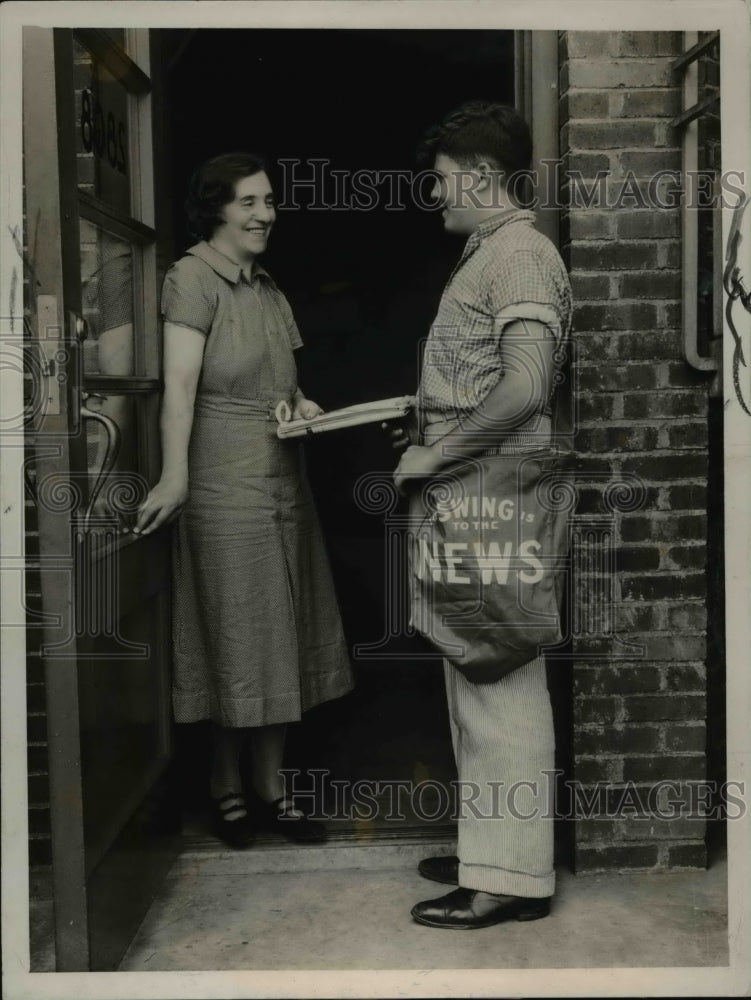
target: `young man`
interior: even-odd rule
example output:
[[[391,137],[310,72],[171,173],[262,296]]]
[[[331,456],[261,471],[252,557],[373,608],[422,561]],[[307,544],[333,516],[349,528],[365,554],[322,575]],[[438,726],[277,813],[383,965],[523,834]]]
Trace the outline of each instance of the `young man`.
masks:
[[[571,298],[569,280],[554,244],[533,228],[534,214],[519,208],[513,195],[521,172],[529,168],[532,143],[527,125],[511,108],[487,102],[471,102],[448,116],[424,143],[438,178],[432,195],[440,200],[445,231],[466,238],[465,249],[447,284],[426,345],[418,399],[420,438],[396,432],[393,445],[405,449],[393,477],[401,492],[410,492],[417,522],[425,506],[426,481],[463,462],[480,470],[479,483],[492,481],[494,456],[545,454],[550,449],[552,389],[570,326]],[[472,803],[459,814],[458,857],[425,859],[418,868],[423,877],[459,887],[439,898],[418,903],[411,912],[417,922],[438,928],[481,928],[510,918],[529,920],[546,916],[554,890],[553,825],[549,809],[554,755],[553,725],[543,657],[532,651],[529,660],[498,679],[479,683],[446,658],[443,664],[461,796]],[[499,675],[507,651],[498,643]]]

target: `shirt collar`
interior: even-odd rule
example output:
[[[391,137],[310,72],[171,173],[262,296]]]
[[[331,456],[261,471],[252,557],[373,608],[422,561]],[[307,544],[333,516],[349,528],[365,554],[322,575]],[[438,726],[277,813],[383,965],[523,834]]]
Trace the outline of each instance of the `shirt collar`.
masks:
[[[207,264],[219,275],[234,284],[238,282],[243,274],[240,265],[212,247],[205,240],[188,249],[187,253],[196,256]],[[265,269],[256,261],[253,268],[253,277],[261,277],[271,282],[271,277]]]
[[[519,208],[508,208],[482,222],[470,236],[465,246],[465,255],[473,250],[486,238],[502,227],[512,222],[527,221],[531,223],[535,222],[535,214],[531,211]]]

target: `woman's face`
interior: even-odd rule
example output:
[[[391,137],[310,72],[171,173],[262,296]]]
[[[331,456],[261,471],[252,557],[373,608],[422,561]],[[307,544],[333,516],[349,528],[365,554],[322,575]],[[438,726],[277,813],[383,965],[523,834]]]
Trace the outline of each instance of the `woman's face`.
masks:
[[[243,178],[235,183],[235,199],[222,207],[219,213],[221,223],[215,231],[212,238],[220,243],[231,257],[241,260],[251,260],[266,249],[269,233],[276,217],[271,186],[266,173],[262,171]]]

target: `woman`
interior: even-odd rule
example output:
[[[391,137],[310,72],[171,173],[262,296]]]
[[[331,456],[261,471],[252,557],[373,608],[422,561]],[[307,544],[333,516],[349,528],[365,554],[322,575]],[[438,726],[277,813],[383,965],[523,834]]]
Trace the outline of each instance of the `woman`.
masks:
[[[298,840],[322,839],[325,831],[285,799],[281,770],[286,724],[300,719],[302,711],[351,690],[352,676],[324,546],[297,444],[278,440],[273,410],[282,399],[289,403],[293,418],[309,419],[323,411],[298,388],[293,352],[302,343],[288,303],[256,258],[264,251],[275,216],[272,192],[262,159],[250,154],[225,154],[208,161],[193,175],[186,207],[192,228],[203,239],[166,273],[162,299],[164,322],[164,393],[161,422],[163,455],[162,476],[141,507],[135,530],[145,535],[179,515],[174,556],[174,656],[173,705],[177,723],[213,719],[215,736],[211,788],[216,833],[231,846],[243,846],[252,840],[254,817]],[[259,799],[252,809],[243,797],[238,754],[246,734],[250,737],[253,788]]]

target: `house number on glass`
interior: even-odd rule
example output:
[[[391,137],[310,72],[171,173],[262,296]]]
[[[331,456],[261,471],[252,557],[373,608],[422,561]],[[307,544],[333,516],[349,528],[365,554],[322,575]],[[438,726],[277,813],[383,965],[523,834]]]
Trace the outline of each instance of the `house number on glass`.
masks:
[[[124,122],[115,118],[114,114],[105,110],[89,89],[84,89],[82,93],[81,106],[81,137],[86,152],[93,152],[98,159],[106,158],[111,167],[124,174],[126,173],[126,157],[125,150],[126,132]]]

